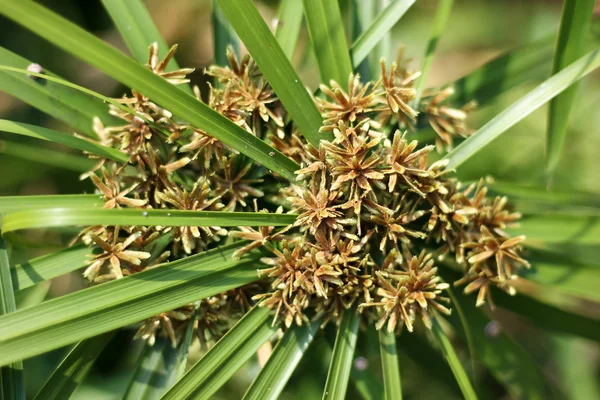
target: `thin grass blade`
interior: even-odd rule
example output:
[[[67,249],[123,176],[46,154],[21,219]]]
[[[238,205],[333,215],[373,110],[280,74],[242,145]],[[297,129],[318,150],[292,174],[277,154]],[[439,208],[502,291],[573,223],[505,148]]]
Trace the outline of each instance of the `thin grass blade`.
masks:
[[[323,399],[329,399],[340,400],[345,398],[348,383],[353,364],[359,325],[359,315],[355,307],[344,311],[338,330],[329,369],[326,383],[323,395]]]
[[[116,332],[109,332],[80,342],[71,350],[52,374],[36,395],[34,400],[68,399],[83,381],[90,371],[98,357],[108,343],[114,336]]]
[[[464,141],[445,157],[448,161],[447,169],[455,169],[492,141],[575,82],[600,66],[600,49],[595,49],[550,78],[506,109],[478,130],[475,134]]]
[[[190,347],[195,336],[194,333],[194,328],[198,315],[198,310],[196,309],[190,318],[190,321],[186,330],[184,337],[180,346],[181,348],[177,365],[176,377],[176,381],[180,379],[184,375],[186,371]]]
[[[200,359],[161,399],[166,400],[176,400],[184,398],[209,399],[275,332],[277,328],[272,326],[272,317],[269,308],[255,306]]]
[[[71,247],[15,265],[11,270],[14,290],[23,290],[56,277],[78,269],[84,267],[90,255],[94,254],[95,250],[82,245],[76,245]]]
[[[0,353],[3,355],[0,364],[5,365],[20,360],[124,326],[138,322],[152,316],[257,280],[256,263],[261,254],[250,254],[239,260],[232,260],[232,253],[239,248],[240,243],[213,249],[204,253],[161,265],[148,270],[47,301],[39,305],[0,317]]]
[[[23,370],[23,365],[21,361],[14,360],[12,364],[6,365],[9,363],[4,364],[0,370],[0,393],[2,398],[20,400],[26,398],[25,394]],[[6,243],[0,238],[0,316],[16,312],[16,305],[10,268],[8,251]]]
[[[43,208],[49,208],[58,206],[66,208],[84,208],[88,209],[98,207],[103,205],[103,197],[99,195],[48,195],[14,196],[0,196],[0,216],[19,211]]]
[[[594,8],[595,0],[566,0],[563,5],[561,23],[555,49],[552,72],[555,74],[582,56],[585,50],[585,42],[590,29]],[[546,173],[550,185],[553,173],[559,162],[562,150],[566,139],[569,116],[577,90],[577,85],[573,85],[551,100],[548,113],[548,124],[546,148]]]
[[[87,140],[65,133],[24,123],[0,119],[0,131],[31,137],[60,144],[98,156],[121,162],[128,162],[128,156],[124,153],[118,150]]]
[[[228,66],[229,62],[226,53],[229,46],[233,48],[234,52],[238,53],[238,39],[233,29],[223,13],[217,4],[216,0],[212,0],[212,16],[214,45],[214,63],[221,66]]]
[[[300,80],[293,67],[254,5],[252,1],[239,0],[235,1],[217,0],[221,9],[254,59],[271,86],[308,142],[318,147],[320,140],[328,137],[318,132],[322,122],[322,118],[310,95]]]
[[[278,399],[285,386],[301,359],[304,353],[314,338],[319,328],[321,321],[316,321],[309,325],[295,326],[288,330],[286,332],[275,347],[267,362],[253,382],[243,398],[246,400],[274,400]]]
[[[26,75],[22,75],[4,71],[0,71],[0,90],[29,104],[47,114],[63,122],[80,133],[93,138],[98,137],[93,129],[92,119],[96,116],[106,125],[115,125],[119,123],[117,119],[109,114],[107,105],[96,99],[91,98],[69,88],[50,82],[41,81]],[[0,59],[3,65],[25,70],[32,62],[0,46]],[[59,77],[51,72],[46,70],[44,74],[51,77]]]
[[[183,92],[149,70],[79,27],[35,2],[10,2],[3,1],[0,13],[20,24],[54,44],[97,68],[126,85],[149,97],[158,104],[197,128],[205,131],[224,143],[286,178],[291,180],[296,179],[293,172],[299,168],[294,162],[258,138],[247,132],[194,97]],[[280,94],[281,100],[285,98]]]
[[[382,365],[385,395],[385,399],[390,400],[402,400],[402,395],[399,363],[396,345],[396,336],[395,332],[389,332],[385,329],[379,329],[379,335],[380,353]]]
[[[33,146],[11,141],[2,140],[0,143],[0,154],[3,154],[50,167],[63,169],[80,173],[88,171],[98,162],[82,156],[72,154],[53,150],[39,146]]]
[[[277,25],[276,24],[275,37],[287,58],[291,61],[294,53],[302,24],[303,14],[301,1],[296,0],[282,0],[279,5]]]
[[[352,63],[351,63],[344,31],[344,26],[337,0],[302,0],[306,20],[310,36],[311,42],[313,46],[319,69],[321,82],[328,84],[332,79],[344,87],[352,70]]]
[[[466,400],[476,400],[477,396],[461,363],[449,339],[442,329],[437,319],[434,319],[433,324],[432,331],[440,344],[442,352],[444,355],[451,369],[463,395]]]
[[[429,39],[424,57],[421,67],[421,74],[416,86],[416,95],[414,103],[419,104],[426,82],[435,54],[435,52],[441,36],[448,22],[454,1],[455,0],[438,0],[438,5],[435,15],[430,39]]]
[[[371,52],[388,31],[389,32],[415,2],[417,0],[394,0],[384,9],[364,32],[353,42],[350,50],[352,59],[352,66],[357,69],[360,64]]]

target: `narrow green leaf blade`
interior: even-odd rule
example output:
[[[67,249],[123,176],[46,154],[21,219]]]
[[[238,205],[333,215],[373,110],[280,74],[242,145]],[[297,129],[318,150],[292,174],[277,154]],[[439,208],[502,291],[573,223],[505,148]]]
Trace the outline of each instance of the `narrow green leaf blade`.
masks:
[[[294,171],[299,168],[294,162],[258,138],[249,133],[192,96],[184,93],[180,90],[124,54],[106,44],[81,28],[34,2],[17,2],[3,1],[0,13],[20,24],[54,44],[97,68],[126,85],[149,97],[158,104],[197,128],[205,131],[219,140],[272,170],[291,180],[295,179]],[[306,115],[311,114],[303,109]],[[281,100],[285,98],[280,94]]]
[[[83,267],[86,265],[86,261],[90,259],[88,256],[93,254],[94,250],[83,245],[76,245],[53,253],[36,258],[14,266],[12,270],[13,285],[16,290],[22,290],[32,286]]]
[[[595,0],[566,0],[563,5],[561,23],[557,40],[552,72],[555,74],[582,56],[585,50],[585,40],[590,29]],[[550,101],[548,116],[548,122],[546,154],[546,171],[549,182],[558,164],[566,136],[569,117],[577,89],[577,85],[573,85]]]
[[[334,80],[342,86],[346,84],[352,71],[352,65],[350,58],[344,30],[344,26],[337,0],[302,0],[306,20],[311,40],[319,68],[321,82],[328,84],[330,80]]]
[[[0,238],[0,316],[16,312],[16,306],[10,268],[8,252],[5,242]],[[11,364],[0,367],[0,393],[2,398],[20,400],[25,398],[25,393],[22,361],[16,361]]]
[[[103,197],[99,195],[81,195],[55,195],[9,196],[0,196],[0,216],[15,212],[34,209],[55,207],[58,205],[65,208],[90,208],[101,207],[103,204]]]
[[[476,400],[477,397],[469,379],[459,360],[457,355],[449,339],[442,329],[436,317],[434,318],[432,330],[441,346],[442,351],[452,371],[464,397],[467,400]]]
[[[70,351],[39,391],[33,400],[41,400],[64,399],[70,398],[73,393],[86,377],[93,366],[96,360],[104,348],[113,337],[116,332],[109,332],[80,342]]]
[[[65,133],[24,123],[0,119],[0,131],[12,133],[35,138],[60,144],[98,156],[121,162],[127,162],[129,157],[124,153],[118,150],[108,147]]]
[[[291,61],[295,50],[302,23],[303,16],[302,5],[300,1],[296,0],[282,0],[279,6],[277,26],[276,25],[275,36],[282,50],[288,59]]]
[[[459,166],[471,157],[478,151],[537,109],[566,88],[600,66],[600,49],[595,49],[550,78],[506,109],[482,127],[473,135],[459,145],[444,158],[448,160],[448,169],[453,169]]]
[[[332,399],[336,400],[345,398],[347,388],[351,370],[353,365],[353,358],[358,334],[359,320],[359,315],[355,307],[344,311],[338,330],[331,360],[326,383],[323,395],[323,399]]]
[[[309,325],[295,326],[286,331],[284,335],[275,347],[267,362],[253,382],[243,398],[246,400],[274,400],[278,399],[285,386],[301,359],[304,353],[314,338],[320,326],[320,321],[316,321]]]
[[[321,115],[308,92],[300,80],[293,67],[254,5],[252,1],[242,0],[231,1],[227,0],[217,0],[221,9],[245,45],[269,83],[304,136],[312,144],[318,147],[320,140],[328,138],[324,135],[319,133],[322,121]]]
[[[385,395],[385,399],[390,400],[402,400],[402,394],[400,374],[399,363],[396,345],[396,336],[395,332],[389,332],[385,329],[380,329],[379,333],[380,353],[382,365]]]
[[[204,399],[210,399],[213,394],[276,332],[277,328],[272,326],[272,318],[269,308],[255,306],[198,361],[161,399],[166,400],[176,400],[185,398]]]
[[[371,52],[388,31],[389,32],[393,27],[417,0],[394,0],[383,10],[371,24],[353,43],[351,47],[352,64],[354,68],[358,68],[360,64]]]
[[[430,39],[429,39],[424,57],[421,67],[421,75],[418,81],[416,89],[416,95],[414,103],[418,105],[425,86],[427,77],[434,59],[436,49],[442,34],[448,22],[454,1],[455,0],[438,0],[438,5],[435,15]]]
[[[44,302],[40,305],[15,312],[0,318],[0,353],[3,355],[0,364],[4,365],[20,360],[139,321],[152,316],[251,282],[257,279],[255,260],[260,257],[259,253],[244,257],[240,260],[232,260],[232,253],[241,246],[234,244],[215,249],[193,256],[159,266],[118,280],[112,281]]]
[[[75,155],[46,148],[39,146],[34,147],[29,145],[10,141],[2,140],[0,143],[0,154],[7,155],[35,163],[72,171],[79,173],[88,171],[98,162],[78,155]]]
[[[92,119],[96,116],[106,125],[118,125],[118,120],[109,114],[107,105],[96,99],[90,97],[66,87],[50,82],[40,81],[27,76],[4,71],[0,71],[0,90],[29,104],[47,114],[60,120],[80,133],[95,138],[96,134],[93,130]],[[25,70],[32,62],[0,46],[0,61],[4,65]],[[45,75],[53,77],[58,76],[49,71],[45,71]]]
[[[236,54],[238,50],[237,39],[235,32],[220,9],[215,0],[212,0],[212,18],[214,42],[214,61],[217,65],[224,66],[228,66],[229,62],[226,53],[228,46],[232,46]]]

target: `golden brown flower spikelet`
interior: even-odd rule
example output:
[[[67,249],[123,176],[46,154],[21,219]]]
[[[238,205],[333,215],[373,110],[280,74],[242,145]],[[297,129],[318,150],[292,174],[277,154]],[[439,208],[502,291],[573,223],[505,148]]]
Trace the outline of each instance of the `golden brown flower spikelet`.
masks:
[[[419,113],[408,104],[416,97],[416,89],[412,87],[412,83],[418,76],[418,74],[414,74],[407,77],[400,77],[398,74],[398,67],[397,63],[393,62],[388,75],[386,67],[385,61],[382,57],[380,63],[383,87],[385,91],[386,100],[390,110],[394,113],[402,117],[406,117],[413,122]]]

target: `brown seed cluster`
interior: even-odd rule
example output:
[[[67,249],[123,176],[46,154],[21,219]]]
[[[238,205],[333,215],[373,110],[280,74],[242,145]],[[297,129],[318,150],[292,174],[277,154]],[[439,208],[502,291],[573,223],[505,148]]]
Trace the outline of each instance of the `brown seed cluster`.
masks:
[[[259,247],[273,253],[262,260],[267,266],[259,270],[258,282],[149,318],[140,328],[137,335],[150,341],[161,332],[176,343],[191,322],[203,344],[208,345],[228,330],[256,302],[274,309],[274,322],[281,320],[285,326],[304,323],[313,318],[325,322],[338,320],[344,310],[355,307],[379,327],[398,332],[404,325],[411,332],[417,316],[429,327],[434,311],[450,314],[443,291],[448,287],[437,274],[436,259],[451,253],[465,269],[465,276],[457,284],[467,283],[465,292],[479,291],[477,305],[490,300],[490,283],[510,292],[517,267],[529,265],[519,254],[522,237],[510,238],[503,230],[520,216],[506,210],[506,198],[489,199],[482,182],[464,188],[455,179],[449,178],[443,162],[429,163],[428,156],[435,146],[422,146],[407,137],[423,114],[438,134],[437,144],[440,151],[452,145],[453,136],[467,136],[466,113],[470,106],[458,110],[446,105],[450,90],[429,94],[413,109],[416,74],[394,63],[389,70],[381,63],[382,77],[378,82],[361,83],[359,75],[351,75],[346,90],[335,82],[321,86],[322,95],[315,100],[323,116],[322,132],[332,135],[332,141],[322,140],[318,149],[306,143],[288,120],[285,110],[252,60],[247,56],[240,61],[229,51],[230,67],[213,66],[206,70],[216,83],[209,87],[208,105],[250,133],[262,139],[301,165],[296,181],[284,187],[271,173],[199,129],[193,128],[137,92],[119,99],[129,112],[113,107],[110,112],[125,121],[122,126],[104,127],[97,119],[94,126],[103,144],[119,149],[130,155],[127,164],[103,159],[88,175],[104,199],[106,208],[160,209],[210,211],[256,211],[259,203],[272,212],[297,212],[297,222],[283,229],[243,227],[232,232],[220,227],[116,226],[97,226],[86,229],[80,235],[84,242],[100,248],[83,275],[95,283],[118,279],[168,261],[203,252],[228,237],[249,241],[235,253],[236,258]],[[191,69],[167,70],[174,48],[159,62],[156,44],[151,46],[147,67],[173,84],[186,83]],[[193,89],[200,101],[200,90]]]

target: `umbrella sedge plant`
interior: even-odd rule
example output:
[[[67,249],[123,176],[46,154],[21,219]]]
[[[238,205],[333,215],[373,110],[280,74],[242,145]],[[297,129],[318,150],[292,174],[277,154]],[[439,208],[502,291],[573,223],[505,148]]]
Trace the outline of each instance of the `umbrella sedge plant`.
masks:
[[[526,222],[544,207],[563,216],[571,215],[569,204],[507,191],[490,180],[459,182],[454,170],[495,138],[600,65],[599,50],[568,49],[573,61],[482,127],[471,126],[468,118],[478,99],[465,99],[464,82],[478,82],[472,93],[494,83],[466,76],[462,85],[423,89],[439,35],[443,31],[453,1],[441,1],[423,66],[425,75],[399,51],[396,60],[377,59],[376,46],[415,1],[395,0],[348,46],[337,1],[281,1],[280,23],[273,34],[250,0],[218,1],[214,3],[215,51],[220,62],[205,69],[212,82],[207,87],[191,86],[189,76],[195,69],[176,64],[177,45],[166,46],[141,1],[102,1],[135,60],[35,2],[1,0],[0,13],[131,88],[120,97],[111,99],[69,83],[12,53],[0,67],[0,73],[36,93],[27,100],[40,110],[59,93],[45,88],[48,81],[74,97],[85,96],[84,111],[74,116],[57,108],[56,117],[75,127],[88,127],[72,135],[14,121],[0,121],[1,130],[67,145],[83,152],[76,168],[95,188],[94,194],[0,198],[2,229],[0,346],[3,393],[10,398],[24,398],[22,360],[68,345],[74,345],[38,393],[38,398],[66,398],[73,394],[119,328],[134,328],[132,340],[145,346],[124,398],[210,398],[256,353],[262,365],[243,398],[277,398],[298,369],[305,352],[323,341],[331,356],[324,362],[323,398],[350,398],[350,390],[367,398],[402,398],[400,353],[407,345],[432,356],[417,361],[426,366],[446,362],[456,384],[450,388],[469,400],[489,395],[476,376],[489,373],[513,397],[546,398],[555,388],[527,353],[504,332],[494,332],[498,344],[489,343],[490,317],[500,307],[522,314],[540,327],[598,340],[598,320],[578,307],[565,307],[537,294],[544,286],[535,279],[550,256],[537,228]],[[10,262],[10,247],[34,245],[21,230],[79,226],[66,248],[17,266]],[[86,289],[16,310],[15,293],[76,269],[88,281]],[[322,83],[311,90],[303,85],[290,61],[304,16]],[[366,375],[361,336],[378,345],[379,365]],[[565,13],[562,24],[591,18],[591,9]],[[518,69],[510,82],[521,83],[527,75]],[[236,34],[249,52],[240,56]],[[573,216],[568,223],[586,223]]]

